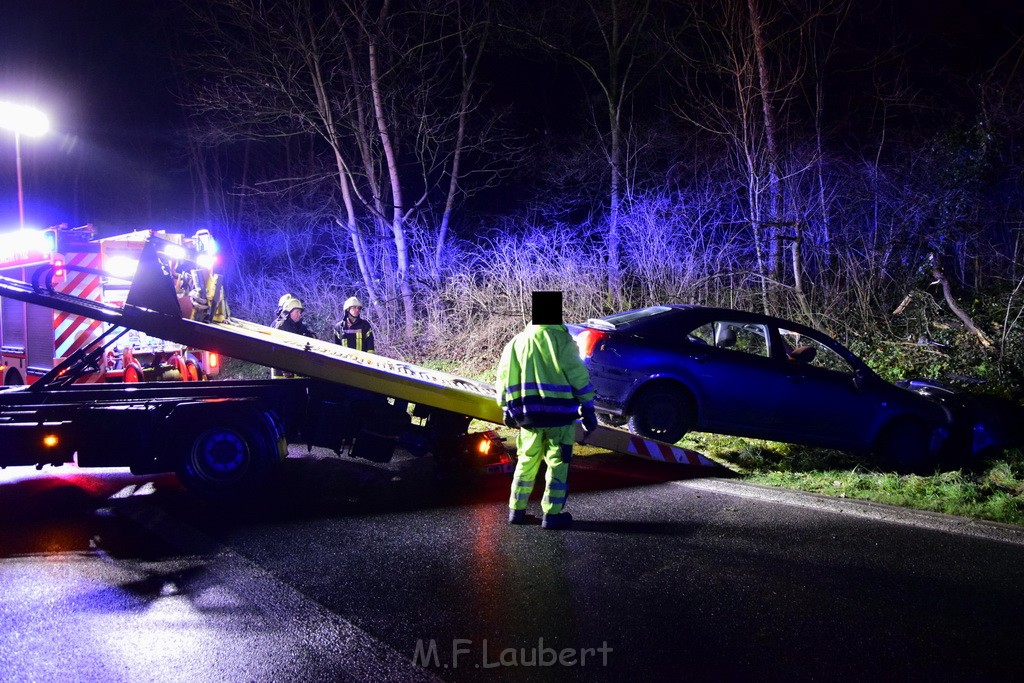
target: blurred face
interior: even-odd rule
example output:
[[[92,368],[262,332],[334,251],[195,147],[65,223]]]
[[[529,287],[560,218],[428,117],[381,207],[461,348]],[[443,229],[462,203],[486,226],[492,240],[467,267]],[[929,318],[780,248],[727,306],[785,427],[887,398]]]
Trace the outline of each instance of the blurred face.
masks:
[[[357,306],[353,306],[347,309],[348,313],[351,317],[359,317],[361,311],[361,307]]]
[[[291,320],[295,322],[299,322],[304,314],[302,309],[295,308],[290,311],[289,316]]]

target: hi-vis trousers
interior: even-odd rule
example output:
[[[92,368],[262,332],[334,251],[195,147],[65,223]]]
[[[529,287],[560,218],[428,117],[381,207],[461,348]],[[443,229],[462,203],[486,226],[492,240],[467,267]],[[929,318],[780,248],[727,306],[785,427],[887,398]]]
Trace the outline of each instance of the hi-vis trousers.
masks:
[[[513,477],[509,506],[513,511],[526,509],[542,459],[547,463],[545,494],[541,502],[542,512],[547,515],[560,514],[565,504],[568,491],[567,479],[576,430],[575,423],[566,426],[537,428],[521,428],[517,438],[517,463]]]

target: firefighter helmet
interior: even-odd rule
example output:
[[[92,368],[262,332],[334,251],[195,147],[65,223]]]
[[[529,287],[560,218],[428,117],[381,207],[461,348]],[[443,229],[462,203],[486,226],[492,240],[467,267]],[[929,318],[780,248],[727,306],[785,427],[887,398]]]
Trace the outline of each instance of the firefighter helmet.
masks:
[[[353,307],[358,307],[362,308],[361,301],[357,297],[353,296],[347,299],[344,304],[344,310],[347,311]]]
[[[288,298],[282,297],[281,310],[285,313],[289,313],[295,309],[304,310],[304,307],[301,301],[297,298],[293,296],[289,296]]]

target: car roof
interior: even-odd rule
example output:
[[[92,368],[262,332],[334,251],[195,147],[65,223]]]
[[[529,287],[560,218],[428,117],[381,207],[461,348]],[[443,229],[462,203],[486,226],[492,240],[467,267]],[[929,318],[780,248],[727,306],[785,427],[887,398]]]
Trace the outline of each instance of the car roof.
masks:
[[[584,325],[602,328],[626,326],[648,317],[672,311],[686,316],[704,320],[721,319],[761,323],[785,328],[797,332],[807,331],[819,334],[826,334],[807,326],[790,320],[739,309],[706,306],[695,304],[659,304],[651,306],[624,311],[594,319],[588,319]],[[622,321],[617,324],[611,319],[619,319]],[[638,315],[650,311],[650,315]]]
[[[627,329],[635,324],[641,325],[645,322],[661,314],[672,313],[685,319],[691,319],[695,327],[706,322],[716,320],[762,324],[780,328],[815,338],[826,339],[834,346],[843,351],[842,355],[849,358],[857,365],[866,367],[863,361],[828,333],[791,320],[739,309],[706,306],[695,304],[661,304],[652,306],[624,311],[600,318],[587,320],[583,325],[603,330],[614,330]],[[621,318],[623,320],[617,324],[609,319]],[[649,315],[636,315],[650,311]]]

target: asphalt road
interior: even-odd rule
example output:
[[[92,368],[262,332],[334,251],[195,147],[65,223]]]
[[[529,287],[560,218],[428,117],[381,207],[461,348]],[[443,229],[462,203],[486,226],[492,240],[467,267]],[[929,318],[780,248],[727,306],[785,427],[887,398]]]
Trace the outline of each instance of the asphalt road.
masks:
[[[739,485],[729,481],[692,478],[706,472],[608,455],[576,460],[571,474],[570,506],[578,522],[565,533],[505,525],[507,478],[439,479],[430,460],[403,459],[385,466],[294,449],[272,494],[247,502],[200,501],[182,490],[174,477],[136,478],[126,474],[51,470],[22,479],[15,469],[0,475],[0,664],[3,680],[205,681],[496,680],[1005,680],[1019,677],[1024,607],[1024,537],[1015,529]]]

